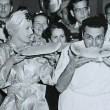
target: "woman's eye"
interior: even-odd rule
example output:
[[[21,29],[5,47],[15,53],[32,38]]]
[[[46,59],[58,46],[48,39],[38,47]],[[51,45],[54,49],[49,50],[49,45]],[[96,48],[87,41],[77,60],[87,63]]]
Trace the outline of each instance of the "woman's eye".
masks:
[[[43,25],[47,25],[47,23],[43,23]]]
[[[57,38],[57,36],[54,36],[54,38]]]
[[[50,38],[56,39],[57,37],[58,36],[53,36]]]
[[[66,37],[62,35],[61,37],[64,38],[62,37]]]
[[[36,22],[35,25],[40,25],[40,23]]]
[[[25,28],[28,29],[29,29],[29,27]]]

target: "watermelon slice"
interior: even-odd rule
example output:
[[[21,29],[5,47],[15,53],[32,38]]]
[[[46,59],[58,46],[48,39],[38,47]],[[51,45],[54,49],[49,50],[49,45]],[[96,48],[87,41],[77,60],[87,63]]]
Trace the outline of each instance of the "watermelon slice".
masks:
[[[73,53],[78,56],[89,58],[96,58],[100,60],[102,60],[103,57],[110,57],[110,45],[105,45],[101,48],[93,47],[87,48],[83,45],[85,44],[81,44],[75,43],[77,44],[71,44],[71,46],[70,46]]]
[[[48,43],[44,45],[41,45],[37,46],[39,45],[33,46],[31,46],[26,48],[21,51],[20,52],[21,55],[27,56],[40,55],[53,53],[57,51],[61,46],[61,43]]]

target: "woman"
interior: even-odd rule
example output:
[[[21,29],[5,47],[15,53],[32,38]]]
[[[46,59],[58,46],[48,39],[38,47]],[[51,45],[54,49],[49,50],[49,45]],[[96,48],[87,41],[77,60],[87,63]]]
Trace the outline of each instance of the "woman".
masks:
[[[54,23],[50,24],[50,26],[43,32],[43,36],[47,41],[48,42],[53,42],[51,43],[59,42],[63,43],[68,42],[70,42],[70,35],[71,35],[69,30],[67,29],[65,25],[59,22]]]
[[[47,41],[48,42],[55,43],[59,42],[62,43],[62,44],[70,41],[70,35],[69,31],[64,25],[64,24],[58,22],[58,23],[51,24],[43,33],[43,36],[45,36],[45,38]],[[58,101],[59,93],[54,86],[47,86],[46,97],[49,104],[50,110],[58,110]],[[54,58],[53,63],[52,62],[50,63],[54,65],[54,66],[56,69],[57,63],[60,55],[61,54],[56,52],[55,54],[51,54],[50,56],[52,56]]]
[[[0,49],[1,53],[0,54],[0,64],[1,68],[0,69],[1,73],[0,78],[0,88],[5,89],[5,91],[7,94],[7,95],[0,108],[0,110],[48,110],[48,106],[45,97],[45,92],[46,86],[42,84],[40,84],[40,79],[43,83],[52,85],[55,83],[54,82],[51,77],[53,75],[51,74],[53,69],[49,64],[47,60],[41,57],[31,58],[33,59],[28,59],[24,56],[22,56],[18,53],[25,48],[30,45],[33,40],[32,35],[33,34],[32,27],[32,22],[27,10],[20,10],[16,12],[12,14],[8,21],[6,23],[6,28],[10,36],[10,37],[9,41],[1,46]]]
[[[49,19],[44,13],[40,12],[38,14],[37,12],[34,16],[33,23],[34,37],[34,44],[37,45],[42,45],[46,43],[46,41],[43,37],[42,39],[42,34],[44,30],[48,27],[49,23]]]

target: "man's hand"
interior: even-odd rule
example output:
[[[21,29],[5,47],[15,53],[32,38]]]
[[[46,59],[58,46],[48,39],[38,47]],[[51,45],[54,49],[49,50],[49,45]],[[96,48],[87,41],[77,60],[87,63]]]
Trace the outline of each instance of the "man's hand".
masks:
[[[103,62],[108,66],[110,67],[110,58],[106,57],[108,58],[103,58]]]
[[[14,64],[16,64],[24,60],[25,58],[25,56],[22,56],[18,54],[15,54],[11,55],[12,56],[8,59]]]
[[[68,54],[70,58],[70,63],[74,68],[78,68],[83,65],[87,63],[92,62],[96,60],[95,58],[86,58],[78,56],[77,56],[73,53],[71,49],[69,49]]]

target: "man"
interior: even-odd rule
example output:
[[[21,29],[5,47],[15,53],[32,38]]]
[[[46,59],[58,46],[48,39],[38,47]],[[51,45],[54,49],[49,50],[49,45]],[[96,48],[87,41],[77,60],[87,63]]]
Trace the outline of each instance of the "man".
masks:
[[[6,42],[6,37],[4,33],[4,29],[5,23],[9,16],[12,11],[13,7],[12,4],[13,6],[12,0],[0,0],[0,43]],[[4,92],[3,94],[0,90],[0,105],[1,103],[4,98]]]
[[[62,92],[59,98],[59,110],[109,110],[110,108],[110,84],[109,86],[110,80],[110,73],[109,75],[110,67],[110,60],[107,58],[102,58],[102,61],[98,61],[97,57],[96,59],[92,58],[88,57],[88,58],[75,55],[73,51],[71,49],[72,49],[70,46],[70,49],[66,51],[65,52],[67,53],[63,54],[67,57],[61,59],[64,59],[59,63],[57,64],[61,64],[62,63],[63,70],[62,70],[58,67],[56,68],[60,70],[58,71],[57,69],[56,75],[59,75],[57,76],[55,77],[58,78],[59,76],[56,87],[58,91]],[[80,41],[74,44],[76,45],[76,44],[80,45],[80,44],[86,48],[90,49],[93,48],[101,49],[104,43],[105,38],[105,34],[107,27],[106,21],[104,21],[99,17],[93,17],[85,19],[82,24],[83,34],[83,41]],[[60,72],[62,73],[60,76],[59,73]],[[69,57],[66,56],[69,54]],[[63,64],[66,63],[67,61],[67,64]],[[63,60],[66,59],[65,61]]]
[[[108,3],[107,5],[106,3],[105,10],[105,16],[108,24],[108,28],[105,36],[106,37],[105,41],[109,43],[110,43],[110,3]]]
[[[6,37],[5,37],[3,29],[4,29],[5,23],[9,16],[12,11],[13,7],[13,5],[12,0],[0,0],[0,40],[1,42],[5,42],[6,41]]]
[[[80,31],[79,33],[80,29],[81,24],[82,26],[82,21],[89,17],[90,13],[89,1],[87,0],[71,0],[71,3],[73,7],[72,13],[73,11],[73,16],[75,17],[76,21],[76,23],[71,26],[72,30],[71,32],[73,33],[73,41],[75,38],[75,41],[82,40],[81,36],[79,35]],[[76,34],[77,33],[79,34]]]
[[[70,30],[71,33],[73,31],[72,27],[71,29],[73,22],[74,24],[76,20],[75,19],[71,14],[70,12],[72,5],[71,7],[70,1],[63,1],[61,5],[60,9],[57,13],[59,17],[60,15],[61,19],[58,21],[61,22]]]

